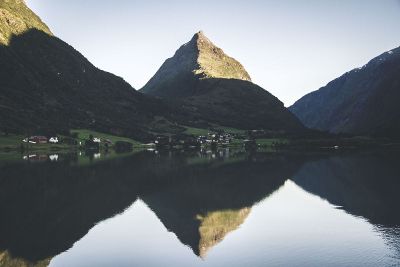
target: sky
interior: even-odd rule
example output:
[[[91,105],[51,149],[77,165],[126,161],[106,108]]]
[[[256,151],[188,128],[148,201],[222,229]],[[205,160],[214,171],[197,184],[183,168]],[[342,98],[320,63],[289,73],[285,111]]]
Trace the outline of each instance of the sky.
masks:
[[[273,0],[229,0],[204,0],[200,1],[182,0],[156,1],[121,0],[117,1],[87,0],[26,0],[27,4],[35,11],[50,28],[54,34],[71,45],[98,67],[122,77],[136,89],[142,88],[167,58],[171,57],[180,46],[189,41],[196,32],[203,30],[207,37],[228,54],[241,62],[252,77],[252,81],[272,93],[288,106],[304,95],[319,88],[348,71],[364,65],[371,59],[400,45],[400,0]]]

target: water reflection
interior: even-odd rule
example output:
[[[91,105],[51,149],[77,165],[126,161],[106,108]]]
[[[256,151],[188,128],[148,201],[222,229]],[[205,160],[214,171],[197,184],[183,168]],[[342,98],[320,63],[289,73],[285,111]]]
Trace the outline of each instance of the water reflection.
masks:
[[[209,164],[197,166],[193,165],[177,169],[169,173],[166,177],[173,177],[177,180],[149,193],[140,194],[141,199],[152,209],[167,229],[175,233],[181,242],[191,247],[195,255],[204,256],[211,247],[221,241],[229,232],[234,230],[243,223],[250,211],[252,206],[266,197],[284,184],[285,180],[292,175],[300,166],[300,162],[294,159],[291,161],[284,157],[270,158],[261,161],[259,156],[254,156],[245,158],[237,157],[231,157],[223,161],[215,161]]]
[[[34,153],[32,154],[27,154],[22,156],[22,159],[26,161],[34,163],[35,162],[45,162],[47,161],[56,162],[63,156],[59,154],[46,154]]]
[[[322,159],[318,159],[307,162],[293,178],[296,183],[304,189],[313,194],[317,195],[351,214],[355,216],[360,216],[366,219],[375,226],[376,230],[381,234],[391,248],[395,251],[397,259],[400,259],[400,213],[398,210],[398,203],[400,203],[400,166],[398,163],[398,153],[386,151],[364,154],[339,156],[335,156]]]
[[[296,185],[353,215],[367,219],[381,235],[389,248],[395,251],[394,258],[399,256],[399,233],[400,217],[397,211],[400,169],[396,153],[375,153],[333,156],[325,155],[271,154],[254,153],[250,154],[239,151],[224,150],[220,151],[193,151],[189,153],[162,151],[143,152],[94,164],[75,164],[82,155],[50,155],[40,164],[27,164],[17,162],[0,165],[0,211],[2,215],[0,223],[0,262],[5,266],[21,266],[35,263],[45,267],[52,258],[69,249],[99,222],[121,213],[139,198],[154,212],[166,229],[175,234],[179,242],[190,247],[194,254],[207,261],[207,254],[237,229],[243,225],[252,213],[253,207],[276,192],[291,179]],[[89,162],[95,160],[95,155],[88,155]],[[259,264],[269,261],[261,258]]]

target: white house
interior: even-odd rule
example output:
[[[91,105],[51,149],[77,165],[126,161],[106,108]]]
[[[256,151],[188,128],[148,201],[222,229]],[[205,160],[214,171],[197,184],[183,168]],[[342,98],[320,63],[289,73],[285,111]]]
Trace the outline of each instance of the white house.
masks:
[[[57,144],[59,142],[58,137],[52,137],[49,139],[49,143]]]

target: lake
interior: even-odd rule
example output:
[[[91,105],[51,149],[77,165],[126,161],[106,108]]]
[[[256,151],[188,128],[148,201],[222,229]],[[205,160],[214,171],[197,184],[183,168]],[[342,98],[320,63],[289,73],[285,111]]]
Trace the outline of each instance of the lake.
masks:
[[[400,266],[400,169],[399,152],[389,151],[311,153],[250,153],[225,149],[220,151],[194,151],[190,152],[168,151],[145,151],[123,156],[69,154],[35,155],[14,155],[12,160],[0,160],[0,266],[203,266]]]

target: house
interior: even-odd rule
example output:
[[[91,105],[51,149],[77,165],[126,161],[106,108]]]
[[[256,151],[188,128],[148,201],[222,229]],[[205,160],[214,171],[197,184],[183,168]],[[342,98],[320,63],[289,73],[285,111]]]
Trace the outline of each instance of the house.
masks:
[[[48,141],[47,137],[43,136],[32,136],[28,138],[28,142],[34,144],[47,144],[48,142]]]
[[[207,143],[207,137],[205,136],[200,136],[197,138],[197,142],[200,144],[203,144]]]
[[[202,144],[221,145],[226,146],[230,144],[233,140],[234,139],[232,135],[228,133],[220,133],[216,134],[212,133],[209,133],[207,137],[199,137],[198,139],[201,144]]]
[[[58,137],[52,137],[49,139],[49,143],[55,144],[59,143]]]

